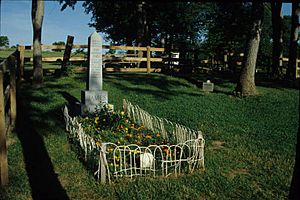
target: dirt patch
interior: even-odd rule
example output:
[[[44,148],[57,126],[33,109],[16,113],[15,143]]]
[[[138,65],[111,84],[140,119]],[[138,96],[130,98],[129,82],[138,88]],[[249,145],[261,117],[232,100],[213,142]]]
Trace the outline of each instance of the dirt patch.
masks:
[[[245,169],[236,169],[232,170],[228,173],[224,175],[226,176],[233,179],[234,178],[239,175],[250,175],[249,170]]]
[[[212,146],[209,148],[213,150],[217,150],[225,148],[224,146],[225,142],[225,141],[216,140],[212,142]]]

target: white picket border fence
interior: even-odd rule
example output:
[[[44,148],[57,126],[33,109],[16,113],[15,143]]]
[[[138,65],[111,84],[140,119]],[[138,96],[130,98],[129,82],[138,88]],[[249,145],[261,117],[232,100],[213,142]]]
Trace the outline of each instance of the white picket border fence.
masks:
[[[177,144],[171,145],[151,145],[147,147],[140,146],[136,144],[124,145],[118,145],[108,142],[103,142],[99,144],[90,136],[85,133],[81,125],[75,117],[70,117],[68,113],[68,108],[65,106],[63,110],[66,126],[66,130],[70,139],[77,142],[84,153],[84,160],[95,164],[91,167],[96,171],[94,173],[99,181],[100,178],[101,183],[106,183],[106,179],[110,183],[114,180],[124,177],[132,178],[138,176],[168,176],[173,173],[176,176],[181,173],[190,173],[197,169],[204,169],[204,147],[205,141],[201,131],[195,131],[183,126],[158,117],[152,116],[145,111],[129,102],[126,102],[126,111],[130,119],[137,123],[143,123],[145,127],[151,130],[160,132],[165,139],[172,137],[176,139]]]

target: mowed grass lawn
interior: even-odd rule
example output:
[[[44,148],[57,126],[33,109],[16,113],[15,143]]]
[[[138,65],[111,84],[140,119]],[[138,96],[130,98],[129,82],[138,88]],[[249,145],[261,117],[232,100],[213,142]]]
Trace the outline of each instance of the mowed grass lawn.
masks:
[[[91,173],[87,172],[72,150],[66,138],[63,117],[61,109],[73,97],[80,99],[80,91],[85,88],[85,74],[72,74],[68,77],[62,77],[46,76],[44,87],[34,90],[28,82],[24,82],[20,90],[20,95],[23,106],[24,121],[27,132],[25,136],[13,134],[9,135],[8,150],[9,174],[10,184],[1,191],[2,199],[30,199],[32,195],[39,195],[50,191],[57,194],[57,198],[82,199],[287,199],[294,165],[295,147],[299,116],[299,90],[280,87],[275,88],[258,86],[259,96],[243,98],[234,97],[229,94],[234,90],[235,84],[225,80],[217,82],[214,93],[205,94],[200,88],[184,79],[158,74],[119,74],[104,74],[104,90],[108,90],[109,102],[115,105],[115,109],[121,109],[122,99],[124,97],[150,113],[182,124],[194,129],[202,130],[206,141],[205,150],[205,171],[177,177],[147,178],[138,178],[133,181],[125,180],[120,183],[109,185],[103,185],[96,183]],[[25,150],[33,146],[37,148],[31,151]],[[38,170],[49,173],[34,174]],[[30,157],[37,155],[41,156],[34,160]],[[40,169],[39,165],[47,166]],[[35,161],[44,161],[36,164]]]

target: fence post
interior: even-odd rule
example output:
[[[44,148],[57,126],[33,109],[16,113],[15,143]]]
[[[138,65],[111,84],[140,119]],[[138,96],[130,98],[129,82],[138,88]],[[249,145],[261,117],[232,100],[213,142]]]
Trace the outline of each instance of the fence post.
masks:
[[[19,51],[18,60],[18,71],[20,80],[24,78],[24,58],[25,46],[18,46],[18,53]]]
[[[101,182],[103,184],[105,184],[106,180],[106,155],[105,157],[106,149],[106,144],[102,144],[100,150],[100,166]]]
[[[151,60],[150,62],[151,57],[150,46],[147,46],[147,73],[150,73],[151,67]]]
[[[7,154],[6,137],[5,118],[5,108],[4,104],[3,87],[3,73],[4,72],[0,71],[0,185],[3,186],[8,184],[8,173]]]
[[[15,124],[17,115],[16,94],[16,59],[14,56],[10,56],[8,59],[10,74],[10,123],[13,127]]]
[[[123,97],[122,104],[122,109],[125,114],[126,112],[126,101],[125,97]]]
[[[226,71],[228,68],[228,56],[226,52],[224,55],[224,67]]]
[[[300,60],[296,59],[296,71],[295,76],[296,74],[296,79],[300,77],[300,71],[299,64]]]
[[[65,49],[62,63],[61,67],[61,71],[64,72],[68,71],[66,70],[67,62],[69,61],[72,49],[73,44],[74,36],[72,36],[68,35],[67,38],[66,46]]]

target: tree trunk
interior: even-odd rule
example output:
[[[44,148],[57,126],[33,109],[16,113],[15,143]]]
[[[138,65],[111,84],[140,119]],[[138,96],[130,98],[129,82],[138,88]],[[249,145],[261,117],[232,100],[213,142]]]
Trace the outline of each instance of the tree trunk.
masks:
[[[44,13],[44,1],[42,0],[32,0],[32,14],[33,34],[33,79],[32,84],[36,87],[40,87],[43,83],[43,76],[42,59],[41,38],[42,29],[42,25]]]
[[[297,46],[298,38],[299,32],[298,34],[299,28],[299,21],[300,5],[299,0],[298,1],[297,3],[295,2],[292,3],[292,18],[290,42],[289,54],[289,58],[288,67],[286,75],[286,79],[291,80],[295,80],[296,76],[296,70],[297,52]]]
[[[142,12],[143,20],[143,29],[144,27],[143,36],[142,45],[145,46],[151,46],[151,40],[149,28],[149,24],[147,14],[148,16],[147,6],[150,6],[145,2],[144,1],[143,8],[143,14]]]
[[[143,17],[144,19],[143,12],[143,6],[144,2],[139,2],[137,5],[137,14],[138,20],[137,37],[137,46],[140,47],[141,47],[143,43],[144,29],[144,21]],[[138,51],[138,57],[143,57],[143,51]],[[137,67],[140,67],[141,63],[140,61],[137,65]]]
[[[167,48],[168,54],[168,59],[169,57],[168,62],[169,68],[170,70],[173,66],[173,61],[171,60],[172,58],[173,42],[174,36],[172,29],[169,35],[168,42],[168,50]]]
[[[282,67],[282,45],[283,41],[282,18],[281,11],[282,7],[282,3],[277,2],[273,2],[271,3],[272,9],[272,18],[273,38],[273,53],[272,60],[273,58],[272,67],[272,77],[275,78],[280,78],[280,70]]]
[[[255,95],[257,94],[256,90],[255,81],[255,70],[260,40],[260,37],[262,29],[262,24],[264,9],[263,3],[259,2],[253,2],[252,5],[252,16],[253,22],[252,20],[251,30],[249,33],[248,40],[246,46],[244,63],[243,67],[241,71],[240,77],[235,90],[236,90],[237,93],[241,93],[241,95],[246,96]]]

